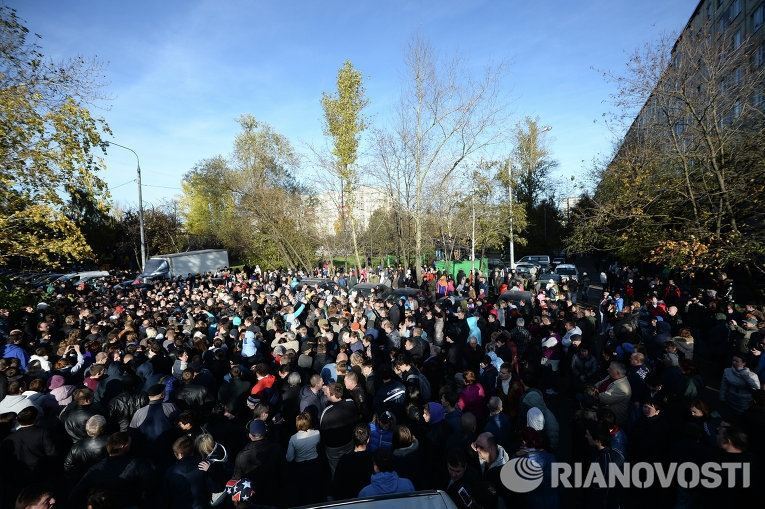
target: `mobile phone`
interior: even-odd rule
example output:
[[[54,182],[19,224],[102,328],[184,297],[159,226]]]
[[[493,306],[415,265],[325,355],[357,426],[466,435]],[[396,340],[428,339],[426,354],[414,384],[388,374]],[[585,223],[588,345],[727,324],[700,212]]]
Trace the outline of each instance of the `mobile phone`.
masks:
[[[473,503],[473,499],[467,491],[464,486],[458,490],[458,494],[460,497],[463,503],[466,507],[471,507]]]

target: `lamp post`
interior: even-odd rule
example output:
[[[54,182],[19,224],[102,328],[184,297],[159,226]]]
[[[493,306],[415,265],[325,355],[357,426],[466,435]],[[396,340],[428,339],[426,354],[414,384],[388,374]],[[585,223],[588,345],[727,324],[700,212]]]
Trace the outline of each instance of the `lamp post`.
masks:
[[[110,141],[105,142],[106,146],[116,146],[129,151],[136,157],[137,163],[137,182],[138,190],[139,212],[140,249],[141,255],[141,270],[143,271],[146,261],[146,247],[145,240],[144,217],[142,194],[141,173],[140,162],[138,154],[132,149],[126,146]]]
[[[511,270],[515,269],[514,244],[514,237],[513,220],[514,216],[513,209],[513,198],[512,185],[513,181],[512,176],[512,160],[507,160],[508,178],[508,194],[510,206],[510,230],[509,234],[510,250],[510,266]],[[550,126],[545,126],[540,130],[540,134],[546,133],[553,128]]]

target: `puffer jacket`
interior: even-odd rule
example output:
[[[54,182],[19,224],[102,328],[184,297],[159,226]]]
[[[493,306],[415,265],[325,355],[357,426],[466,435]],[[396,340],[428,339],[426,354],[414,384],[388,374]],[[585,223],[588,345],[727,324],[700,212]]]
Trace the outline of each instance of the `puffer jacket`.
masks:
[[[89,437],[75,443],[71,448],[64,461],[64,472],[73,479],[79,479],[84,472],[97,463],[107,455],[106,449],[107,437],[102,436],[98,437]]]
[[[737,370],[731,367],[724,370],[720,390],[720,400],[726,403],[733,410],[738,413],[742,413],[749,409],[753,398],[752,392],[760,389],[760,383],[757,375],[747,368]]]
[[[149,399],[145,392],[137,392],[137,393],[125,391],[116,396],[109,402],[108,411],[108,417],[110,422],[118,425],[121,431],[127,431],[132,418],[137,410],[149,404]]]

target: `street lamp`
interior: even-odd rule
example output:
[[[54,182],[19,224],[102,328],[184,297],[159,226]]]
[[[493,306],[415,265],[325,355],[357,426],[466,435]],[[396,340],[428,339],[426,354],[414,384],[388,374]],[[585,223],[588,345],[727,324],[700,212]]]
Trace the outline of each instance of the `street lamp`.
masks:
[[[141,254],[141,270],[143,271],[146,261],[146,248],[145,241],[144,216],[142,194],[141,173],[140,162],[138,154],[132,149],[126,146],[110,141],[106,141],[105,146],[116,146],[129,151],[136,157],[137,163],[137,183],[138,189],[139,211],[140,248]]]
[[[510,268],[511,270],[515,269],[514,240],[513,218],[514,218],[513,208],[512,175],[512,160],[507,160],[508,178],[508,194],[510,206],[510,230],[509,234],[510,250]],[[540,134],[545,133],[551,130],[552,126],[545,126],[540,130]]]

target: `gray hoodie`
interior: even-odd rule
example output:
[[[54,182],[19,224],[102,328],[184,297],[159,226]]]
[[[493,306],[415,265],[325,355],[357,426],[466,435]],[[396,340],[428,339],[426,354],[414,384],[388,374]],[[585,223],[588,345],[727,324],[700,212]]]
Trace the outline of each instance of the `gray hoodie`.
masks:
[[[544,418],[544,431],[547,437],[552,450],[556,450],[559,442],[559,425],[556,417],[547,407],[542,394],[538,389],[529,389],[523,397],[522,402],[524,409],[524,415],[530,409],[534,407],[538,408],[543,414]]]

